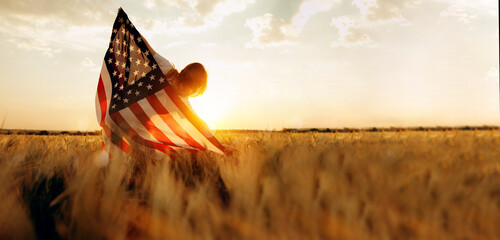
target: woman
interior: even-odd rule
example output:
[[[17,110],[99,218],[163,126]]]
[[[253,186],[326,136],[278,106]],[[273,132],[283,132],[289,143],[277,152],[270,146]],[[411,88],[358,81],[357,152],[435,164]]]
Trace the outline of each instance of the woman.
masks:
[[[194,112],[187,98],[190,97],[195,97],[204,93],[207,87],[207,77],[208,75],[204,67],[201,63],[196,62],[189,64],[179,72],[171,62],[156,52],[149,44],[146,38],[142,37],[162,72],[166,77],[168,82],[173,88],[176,93],[183,99],[186,106]],[[231,155],[234,151],[229,147],[224,145],[224,155]]]
[[[150,50],[159,67],[167,78],[168,83],[172,86],[176,93],[182,98],[193,97],[203,94],[206,89],[207,85],[207,73],[203,65],[200,63],[195,62],[188,65],[183,69],[179,72],[171,62],[159,54],[152,48],[144,37],[142,38]]]

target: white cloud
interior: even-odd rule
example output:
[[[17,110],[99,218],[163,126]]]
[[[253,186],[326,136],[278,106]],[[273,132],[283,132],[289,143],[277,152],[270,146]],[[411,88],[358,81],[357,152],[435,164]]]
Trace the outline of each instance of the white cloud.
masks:
[[[486,79],[488,80],[492,80],[498,82],[499,82],[499,68],[497,67],[491,67],[487,73],[486,74]]]
[[[478,14],[482,15],[486,14],[487,15],[494,16],[498,17],[498,1],[488,0],[434,0],[436,1],[450,4],[448,8],[443,11],[441,15],[445,15],[445,17],[452,16],[458,17],[460,21],[460,18],[465,14],[473,16]],[[448,12],[451,15],[447,15]]]
[[[258,48],[281,46],[295,44],[295,39],[300,33],[305,25],[313,15],[330,10],[335,2],[339,2],[339,0],[308,0],[303,2],[302,2],[297,13],[290,19],[284,19],[276,18],[271,14],[268,13],[251,19],[247,19],[246,26],[252,30],[253,34],[253,39],[245,45],[247,47],[260,47]]]
[[[307,62],[307,65],[309,69],[314,69],[314,71],[321,70],[330,69],[336,67],[344,67],[349,66],[352,64],[351,63],[347,61],[331,60],[311,60]]]
[[[50,23],[55,24],[60,24],[66,26],[82,26],[97,25],[105,23],[109,19],[113,17],[115,13],[108,10],[113,4],[112,0],[92,1],[62,0],[48,0],[26,1],[20,0],[16,1],[10,0],[5,1],[0,1],[0,13],[10,21],[15,21],[24,25],[45,25]],[[24,21],[27,17],[36,21]]]
[[[62,52],[60,51],[62,50],[50,47],[48,43],[42,40],[30,39],[13,38],[8,40],[10,42],[14,44],[19,48],[24,50],[33,51],[38,51],[42,53],[42,54],[46,56],[51,57],[56,53]]]
[[[460,22],[467,24],[471,22],[473,20],[477,18],[477,14],[472,13],[470,9],[466,7],[462,1],[459,1],[452,4],[447,8],[439,14],[443,17],[451,17],[455,18]]]
[[[353,3],[360,11],[363,22],[370,25],[376,24],[380,24],[396,22],[401,22],[406,21],[401,14],[401,10],[406,6],[417,3],[415,1],[411,1],[407,2],[399,0],[354,0]]]
[[[256,0],[213,0],[209,1],[205,0],[170,0],[166,1],[160,0],[150,0],[145,2],[145,6],[149,8],[166,9],[174,7],[178,8],[182,15],[174,18],[166,19],[153,19],[149,18],[145,19],[138,18],[137,22],[152,34],[160,34],[177,35],[185,33],[198,33],[207,31],[208,29],[217,27],[223,20],[227,16],[235,13],[244,11],[248,5],[253,4]]]
[[[331,25],[335,26],[339,30],[339,35],[338,39],[331,44],[332,47],[347,47],[347,48],[365,45],[375,46],[373,40],[365,33],[364,33],[360,22],[352,18],[345,16],[340,17],[332,19]]]
[[[366,29],[375,27],[379,25],[392,24],[397,23],[401,26],[409,26],[411,25],[410,21],[403,17],[401,12],[405,8],[418,6],[423,1],[419,0],[402,1],[400,0],[353,0],[353,5],[358,8],[360,12],[360,18],[355,18],[348,16],[344,16],[333,18],[331,25],[336,27],[338,29],[339,35],[338,39],[331,43],[331,47],[347,47],[368,46],[373,47],[377,45],[366,32]]]
[[[293,36],[288,29],[290,23],[288,21],[281,19],[276,19],[273,15],[268,13],[262,16],[257,17],[246,20],[246,26],[252,30],[253,34],[253,39],[245,45],[248,47],[270,47],[284,45],[289,45],[294,43],[290,40]]]
[[[97,72],[99,71],[99,67],[88,57],[86,57],[81,63],[80,71],[82,71],[86,70],[92,72]]]
[[[175,47],[184,45],[188,43],[188,41],[178,41],[170,43],[166,45],[165,44],[165,49],[173,48]]]

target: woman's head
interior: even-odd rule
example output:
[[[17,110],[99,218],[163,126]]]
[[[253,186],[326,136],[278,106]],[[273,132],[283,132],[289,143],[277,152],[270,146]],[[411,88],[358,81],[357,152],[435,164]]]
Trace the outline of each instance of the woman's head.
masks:
[[[177,79],[177,90],[179,95],[192,97],[197,96],[203,94],[206,89],[207,85],[207,73],[203,65],[200,63],[195,62],[188,65],[178,74]]]

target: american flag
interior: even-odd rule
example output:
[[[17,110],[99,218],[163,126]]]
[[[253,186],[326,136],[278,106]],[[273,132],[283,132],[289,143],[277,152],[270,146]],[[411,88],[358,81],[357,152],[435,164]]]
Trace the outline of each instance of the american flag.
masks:
[[[136,151],[145,147],[172,156],[176,148],[208,150],[223,154],[224,148],[208,129],[206,124],[193,112],[187,99],[179,97],[168,83],[167,78],[162,72],[143,39],[124,11],[120,8],[114,23],[109,46],[104,59],[96,93],[96,110],[99,123],[102,128],[105,145],[115,145],[127,153]]]

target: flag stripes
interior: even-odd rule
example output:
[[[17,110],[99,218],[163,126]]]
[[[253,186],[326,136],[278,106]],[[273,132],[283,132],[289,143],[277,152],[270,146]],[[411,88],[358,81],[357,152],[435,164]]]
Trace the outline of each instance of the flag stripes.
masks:
[[[172,156],[177,147],[189,149],[208,150],[223,154],[224,147],[215,138],[206,125],[194,112],[190,107],[188,100],[179,97],[168,83],[165,76],[161,71],[141,36],[124,11],[120,8],[114,24],[109,47],[104,59],[98,83],[95,102],[97,119],[103,130],[103,136],[107,145],[113,145],[119,147],[125,153],[139,151],[144,147]]]

